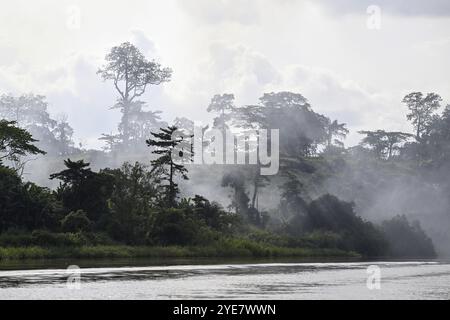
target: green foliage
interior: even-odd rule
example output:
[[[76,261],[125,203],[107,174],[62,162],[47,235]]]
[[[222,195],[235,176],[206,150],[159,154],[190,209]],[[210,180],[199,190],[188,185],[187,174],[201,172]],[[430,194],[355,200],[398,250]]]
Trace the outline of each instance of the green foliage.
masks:
[[[144,258],[192,258],[197,257],[201,258],[214,257],[250,258],[255,257],[265,257],[269,258],[274,257],[346,257],[353,258],[359,255],[334,249],[283,248],[279,247],[259,245],[251,241],[238,239],[229,239],[207,246],[191,246],[187,247],[173,246],[159,246],[153,247],[142,246],[104,245],[69,247],[42,247],[38,246],[22,247],[0,247],[0,260],[41,259],[72,258]]]
[[[105,169],[100,172],[106,174],[113,176],[113,190],[108,201],[110,212],[108,215],[103,217],[101,223],[114,239],[128,243],[145,243],[146,241],[148,230],[146,230],[153,214],[153,209],[157,204],[161,203],[162,193],[159,187],[159,175],[149,170],[147,166],[139,163],[132,164],[126,163],[119,169]]]
[[[402,132],[362,131],[366,136],[359,147],[345,149],[341,140],[349,133],[345,125],[314,112],[306,99],[302,95],[290,92],[265,93],[257,105],[235,107],[233,94],[215,95],[207,111],[219,113],[213,126],[224,130],[233,124],[243,129],[280,129],[281,175],[267,179],[259,175],[259,166],[222,170],[222,186],[232,189],[230,212],[217,203],[200,196],[179,199],[178,179],[187,179],[187,167],[173,159],[177,157],[190,158],[193,150],[184,144],[190,136],[192,124],[189,119],[178,119],[177,123],[184,126],[179,135],[175,126],[160,126],[158,112],[143,112],[144,102],[137,100],[149,84],[157,84],[169,80],[170,71],[146,60],[133,45],[126,43],[113,49],[107,59],[107,65],[99,72],[105,80],[112,80],[120,96],[115,106],[121,109],[123,115],[118,134],[105,137],[113,152],[115,143],[130,151],[133,144],[142,146],[145,139],[154,156],[150,166],[126,163],[118,169],[105,168],[95,173],[86,161],[65,160],[66,169],[50,175],[61,183],[55,192],[31,183],[24,183],[14,170],[0,165],[0,246],[17,248],[0,250],[5,257],[45,257],[68,256],[92,257],[181,256],[299,256],[351,252],[367,256],[434,256],[433,244],[419,226],[400,217],[386,222],[380,227],[359,217],[354,210],[353,204],[328,194],[313,200],[319,194],[327,193],[334,182],[333,192],[343,199],[355,199],[367,209],[378,195],[400,181],[422,183],[430,189],[437,188],[445,195],[450,195],[450,185],[448,177],[450,158],[450,107],[440,116],[433,114],[440,101],[437,95],[410,94],[405,100],[412,113],[408,116],[417,130],[417,142],[406,142],[411,135]],[[17,160],[23,155],[42,152],[32,144],[37,141],[27,131],[16,128],[14,122],[1,121],[0,146],[4,159]],[[53,136],[63,145],[70,146],[71,127],[65,122],[54,124]],[[260,210],[259,200],[268,194],[266,186],[274,190],[279,185],[280,194],[270,195],[281,199],[277,208],[270,208],[270,218],[264,207],[269,200],[263,199]],[[36,100],[36,105],[43,117],[46,113],[45,106]],[[105,153],[93,150],[85,155],[108,157]]]
[[[426,258],[435,257],[436,255],[432,241],[425,233],[418,222],[411,224],[408,221],[405,216],[397,216],[389,220],[383,222],[382,227],[384,233],[389,243],[389,254],[396,257],[419,257]]]
[[[411,121],[413,125],[416,130],[416,137],[417,141],[420,141],[423,135],[427,133],[429,127],[433,120],[433,113],[440,107],[440,103],[442,99],[438,94],[432,93],[428,93],[425,97],[422,92],[412,92],[404,97],[403,101],[411,112],[407,115],[407,119]]]
[[[66,155],[76,150],[73,146],[72,136],[73,130],[65,119],[58,121],[50,117],[47,108],[48,106],[44,96],[31,94],[27,94],[16,97],[9,95],[2,95],[0,98],[0,117],[10,121],[14,121],[16,125],[25,130],[36,139],[37,146],[52,155]]]
[[[383,130],[378,130],[376,131],[359,131],[359,133],[365,135],[360,144],[362,146],[368,146],[378,159],[384,159],[391,160],[394,154],[400,150],[403,143],[409,138],[413,136],[413,135],[407,133],[399,132],[387,132]]]
[[[247,128],[279,129],[280,155],[284,157],[296,157],[309,156],[315,154],[317,150],[317,146],[327,140],[327,133],[326,126],[329,121],[325,116],[315,113],[312,109],[306,98],[300,94],[289,92],[265,93],[260,99],[260,104],[236,108],[235,113],[235,122],[242,127]]]
[[[152,238],[156,243],[164,245],[182,245],[206,243],[212,240],[215,234],[211,229],[207,227],[205,223],[196,218],[190,210],[173,208],[168,208],[157,212],[153,222],[151,231],[150,232]]]
[[[340,123],[339,124],[337,120],[331,121],[330,119],[326,119],[326,127],[325,125],[326,133],[326,147],[328,148],[333,147],[333,144],[338,146],[342,148],[343,144],[340,139],[343,139],[348,135],[349,131],[347,128],[345,123]]]
[[[327,194],[311,202],[309,205],[305,216],[301,217],[298,216],[293,219],[293,225],[300,229],[297,234],[313,233],[308,236],[318,236],[315,232],[319,231],[320,240],[332,241],[333,246],[343,250],[354,251],[367,256],[380,256],[385,254],[387,245],[382,233],[372,223],[364,221],[355,214],[352,203],[345,202],[340,200],[334,196]],[[292,234],[296,234],[291,225],[287,230]]]
[[[47,188],[43,188],[29,182],[24,184],[15,171],[0,165],[0,232],[5,231],[11,228],[20,228],[28,230],[33,230],[37,228],[53,227],[57,225],[62,212],[61,204],[59,203]]]
[[[38,141],[34,139],[30,133],[23,129],[16,127],[16,122],[14,121],[0,120],[0,165],[4,159],[13,162],[17,162],[21,159],[19,158],[28,155],[45,154],[45,152],[41,150],[33,144]]]
[[[106,173],[95,173],[89,167],[89,163],[84,163],[84,160],[76,161],[72,161],[69,159],[64,161],[67,169],[51,175],[51,179],[57,179],[62,181],[56,192],[57,199],[62,201],[66,209],[70,211],[75,211],[81,209],[85,211],[89,219],[95,222],[99,221],[102,216],[107,215],[109,211],[108,206],[108,200],[111,195],[113,186],[113,177]]]
[[[92,228],[92,223],[89,219],[86,214],[83,210],[78,210],[74,212],[73,211],[71,212],[61,220],[61,224],[62,228],[65,232],[75,232],[88,231]]]
[[[178,175],[184,180],[188,180],[187,171],[186,167],[178,161],[174,161],[175,157],[179,155],[185,159],[190,159],[192,151],[182,147],[185,139],[184,134],[177,129],[174,125],[167,128],[160,128],[160,132],[156,133],[151,133],[154,138],[152,139],[148,139],[146,142],[149,147],[154,147],[152,153],[160,156],[156,159],[151,161],[153,167],[151,172],[159,172],[161,180],[166,182],[167,184],[163,186],[166,190],[165,195],[166,201],[166,205],[171,206],[175,206],[177,196],[179,192],[178,185],[175,180]]]

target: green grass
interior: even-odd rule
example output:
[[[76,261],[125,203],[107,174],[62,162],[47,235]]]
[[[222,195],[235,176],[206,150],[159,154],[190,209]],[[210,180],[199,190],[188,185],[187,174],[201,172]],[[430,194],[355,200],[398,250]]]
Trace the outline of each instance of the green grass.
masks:
[[[0,247],[0,260],[43,259],[66,258],[135,258],[152,257],[156,258],[213,257],[305,257],[358,257],[356,253],[343,251],[336,249],[298,248],[279,247],[262,244],[248,240],[236,239],[222,240],[209,246],[135,246],[113,245],[82,246],[74,247],[43,247],[39,246],[21,247]]]

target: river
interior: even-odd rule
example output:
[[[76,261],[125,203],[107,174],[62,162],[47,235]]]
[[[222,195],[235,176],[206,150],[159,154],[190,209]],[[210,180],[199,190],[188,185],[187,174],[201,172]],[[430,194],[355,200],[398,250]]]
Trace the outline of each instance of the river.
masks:
[[[196,260],[158,261],[139,260],[127,261],[116,260],[95,262],[77,261],[81,269],[66,270],[67,265],[75,263],[66,261],[40,262],[0,263],[0,299],[450,299],[450,263],[445,261],[391,261],[361,262],[355,261],[339,262],[253,261],[249,262]],[[368,277],[378,275],[379,270],[379,290],[373,277],[368,285]]]

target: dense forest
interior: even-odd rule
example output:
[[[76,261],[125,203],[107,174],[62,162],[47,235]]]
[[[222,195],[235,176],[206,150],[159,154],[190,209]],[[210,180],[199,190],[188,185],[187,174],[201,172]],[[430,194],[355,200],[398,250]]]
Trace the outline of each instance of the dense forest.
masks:
[[[448,254],[450,218],[450,106],[444,107],[440,95],[433,93],[412,92],[404,97],[405,115],[411,123],[412,133],[386,131],[382,129],[359,131],[363,138],[357,146],[345,147],[344,140],[349,132],[346,124],[315,112],[306,98],[297,92],[267,92],[253,105],[237,106],[233,93],[216,94],[204,109],[215,117],[212,123],[203,129],[233,130],[237,134],[245,134],[248,130],[279,129],[280,166],[277,175],[261,176],[259,165],[202,165],[173,163],[172,152],[180,142],[171,138],[176,129],[190,137],[195,123],[186,117],[177,118],[170,124],[163,121],[159,110],[149,110],[142,97],[148,88],[170,82],[172,70],[148,59],[132,44],[124,43],[111,49],[98,71],[99,80],[110,82],[118,97],[111,108],[120,110],[122,116],[116,133],[104,134],[99,138],[105,145],[104,150],[88,150],[73,141],[74,130],[65,117],[54,119],[48,111],[46,97],[32,94],[17,96],[5,94],[0,97],[0,225],[0,257],[40,257],[41,248],[53,248],[51,252],[69,250],[72,255],[91,256],[152,255],[143,248],[158,248],[162,253],[199,256],[356,255],[371,257],[434,257],[437,253]],[[115,248],[129,251],[116,253]]]

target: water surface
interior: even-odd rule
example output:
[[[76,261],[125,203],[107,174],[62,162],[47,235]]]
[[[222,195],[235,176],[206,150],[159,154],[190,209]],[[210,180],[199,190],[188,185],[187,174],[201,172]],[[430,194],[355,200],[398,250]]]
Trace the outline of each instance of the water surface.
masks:
[[[188,260],[160,261],[134,260],[126,267],[127,261],[100,261],[94,264],[83,261],[78,262],[81,267],[80,286],[66,284],[69,274],[65,268],[69,262],[62,260],[44,266],[37,262],[26,265],[28,270],[10,270],[19,267],[18,263],[0,264],[0,299],[450,299],[450,263],[435,261],[375,262],[285,262],[261,261],[251,263],[214,261],[195,260],[195,264]],[[379,266],[381,273],[381,288],[369,290],[367,286],[367,268],[371,265]]]

